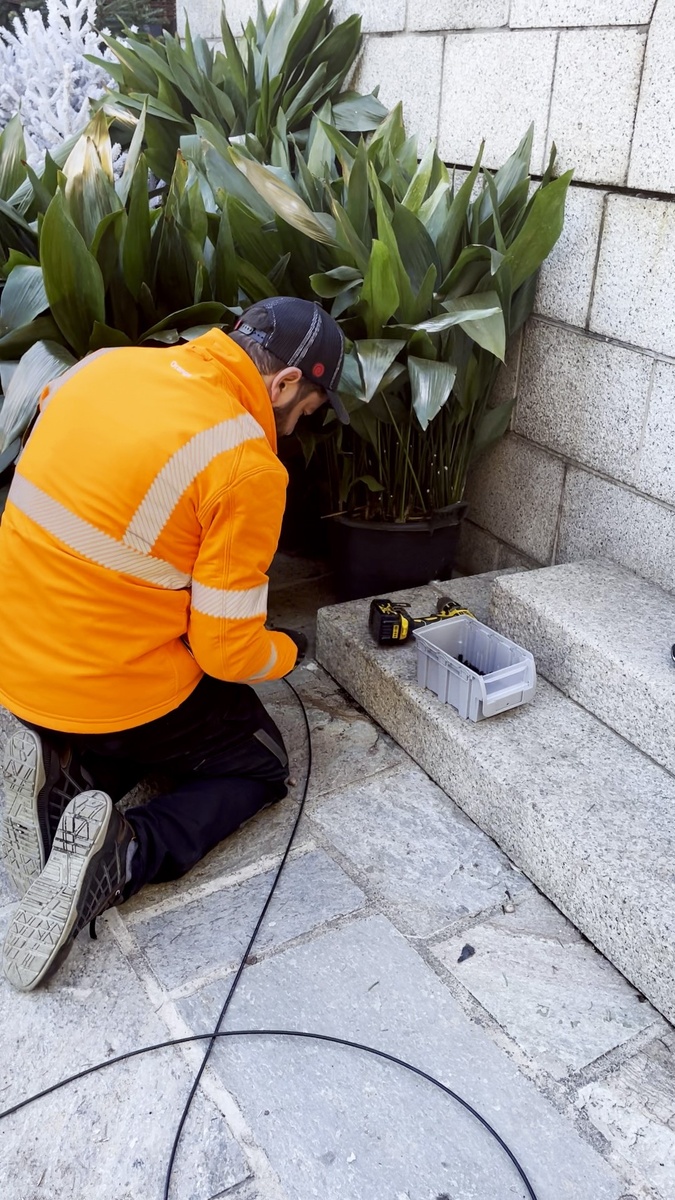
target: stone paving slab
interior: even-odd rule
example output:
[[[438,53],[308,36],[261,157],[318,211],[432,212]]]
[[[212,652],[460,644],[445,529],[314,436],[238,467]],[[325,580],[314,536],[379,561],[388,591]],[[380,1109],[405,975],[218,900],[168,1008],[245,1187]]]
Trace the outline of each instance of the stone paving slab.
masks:
[[[464,810],[662,1013],[675,1020],[675,893],[672,886],[675,851],[675,781],[671,775],[587,712],[540,679],[535,702],[479,724],[464,719],[417,684],[415,648],[379,649],[367,633],[368,601],[357,601],[318,613],[318,654],[325,667],[380,722],[459,806]],[[452,580],[453,593],[463,600],[481,581]],[[428,587],[426,611],[430,611],[439,586]]]
[[[490,623],[534,653],[540,674],[670,771],[675,773],[675,673],[669,652],[675,639],[675,597],[655,585],[612,563],[601,560],[561,565],[497,580],[492,588]]]
[[[581,1088],[579,1095],[579,1107],[608,1140],[614,1152],[658,1189],[664,1200],[671,1200],[675,1193],[675,1036],[670,1033],[653,1041],[648,1047],[605,1078]]]
[[[195,976],[207,974],[216,968],[235,967],[239,962],[274,879],[274,871],[268,871],[236,886],[221,889],[166,912],[133,922],[135,937],[158,980],[168,989],[177,988]],[[361,908],[366,900],[363,893],[322,851],[315,851],[289,861],[275,893],[273,906],[256,942],[256,953],[274,947],[308,932],[316,926]]]
[[[658,1021],[658,1015],[625,980],[546,899],[533,890],[520,897],[513,912],[501,912],[476,925],[466,934],[454,937],[434,948],[439,959],[531,1058],[555,1077],[562,1077],[589,1064]],[[473,953],[467,957],[467,944]]]
[[[313,820],[342,854],[368,877],[369,888],[385,902],[398,925],[412,935],[427,937],[502,903],[531,885],[511,864],[491,840],[476,827],[418,767],[404,766],[325,797],[313,812]]]
[[[243,977],[231,1025],[286,1023],[353,1036],[395,1050],[441,1076],[487,1110],[532,1171],[540,1200],[674,1200],[675,1166],[664,1150],[672,1130],[672,1089],[667,1070],[653,1068],[662,1021],[640,1033],[560,1082],[552,1077],[569,1041],[563,1021],[551,1026],[550,1043],[526,1055],[511,1013],[503,1027],[491,1002],[489,1016],[465,987],[460,973],[479,953],[452,972],[432,955],[459,930],[463,944],[500,924],[502,879],[513,879],[519,889],[505,889],[517,904],[518,946],[533,938],[550,944],[563,925],[572,951],[583,944],[546,900],[528,917],[533,888],[501,854],[313,663],[293,676],[316,721],[324,783],[313,793],[296,855],[290,861],[288,902],[271,908],[265,937]],[[207,1073],[179,1156],[171,1200],[340,1200],[518,1200],[524,1193],[508,1162],[463,1112],[414,1077],[347,1051],[276,1042],[228,1042],[216,1050],[215,1071]],[[294,794],[224,844],[202,868],[175,884],[150,889],[99,924],[99,942],[80,937],[67,964],[48,988],[25,997],[0,984],[0,1106],[69,1072],[137,1045],[208,1027],[221,1007],[231,975],[233,930],[243,940],[258,916],[251,897],[280,856],[295,813],[305,760],[302,726],[293,722],[290,693],[279,683],[265,696],[293,735]],[[161,1200],[166,1157],[200,1051],[168,1051],[115,1068],[0,1124],[0,1196],[21,1200]],[[570,1017],[572,988],[579,981],[563,954],[550,1002]],[[589,998],[599,1003],[622,992],[610,967],[587,978]],[[11,913],[9,886],[0,867],[0,938]],[[509,947],[499,946],[490,987],[495,994]],[[358,729],[352,756],[342,723]],[[482,604],[480,581],[471,584],[471,605]],[[644,1088],[628,1086],[631,1062]],[[146,930],[153,929],[154,949],[145,944]]]
[[[625,1190],[621,1181],[464,1012],[442,983],[386,919],[375,917],[355,921],[261,962],[246,972],[227,1019],[230,1028],[252,1027],[313,1029],[364,1042],[395,1054],[436,1075],[479,1109],[507,1140],[526,1169],[540,1200],[619,1200]],[[414,1200],[450,1195],[465,1200],[499,1200],[524,1197],[525,1191],[508,1161],[474,1120],[421,1081],[349,1050],[253,1040],[243,1043],[233,1040],[215,1051],[215,1069],[237,1099],[293,1200],[312,1196],[405,1197]],[[180,1002],[181,1011],[194,1029],[207,1029],[216,1017],[224,991],[222,982]]]
[[[170,1050],[122,1064],[69,1087],[0,1123],[0,1176],[4,1200],[150,1200],[159,1200],[164,1170],[178,1117],[189,1090],[191,1075],[178,1050]],[[0,1109],[85,1066],[141,1045],[165,1040],[168,1031],[102,923],[97,943],[80,940],[63,969],[50,985],[29,995],[18,995],[4,980],[0,981],[0,1026],[4,1051],[0,1056]],[[216,1107],[201,1095],[189,1124],[174,1183],[179,1200],[210,1200],[251,1175],[246,1160]]]
[[[305,671],[299,686],[306,706],[312,737],[312,772],[308,797],[310,807],[315,797],[405,761],[405,756],[389,735],[373,724],[368,715],[337,687],[328,693],[315,677],[319,674],[325,678],[325,673]],[[307,759],[306,734],[304,720],[296,699],[285,685],[277,683],[260,689],[260,694],[280,728],[288,748],[292,777],[303,778]]]

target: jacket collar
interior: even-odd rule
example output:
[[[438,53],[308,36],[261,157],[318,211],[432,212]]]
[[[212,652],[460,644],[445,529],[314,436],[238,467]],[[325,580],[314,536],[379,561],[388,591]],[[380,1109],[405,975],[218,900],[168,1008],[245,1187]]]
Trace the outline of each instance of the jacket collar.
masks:
[[[237,378],[243,386],[239,400],[261,426],[267,439],[275,453],[277,452],[277,436],[272,405],[262,376],[246,352],[221,330],[215,327],[191,343],[194,348],[205,351],[231,374]]]

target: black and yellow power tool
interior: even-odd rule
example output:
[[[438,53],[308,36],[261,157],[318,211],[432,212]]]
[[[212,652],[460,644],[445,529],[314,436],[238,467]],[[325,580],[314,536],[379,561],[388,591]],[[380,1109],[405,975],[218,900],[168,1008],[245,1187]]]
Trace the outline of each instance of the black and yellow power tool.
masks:
[[[411,638],[414,630],[460,615],[474,617],[471,611],[449,597],[443,597],[438,600],[436,613],[425,617],[412,617],[406,605],[387,599],[375,599],[371,602],[369,618],[369,629],[376,643],[381,646],[403,644]]]

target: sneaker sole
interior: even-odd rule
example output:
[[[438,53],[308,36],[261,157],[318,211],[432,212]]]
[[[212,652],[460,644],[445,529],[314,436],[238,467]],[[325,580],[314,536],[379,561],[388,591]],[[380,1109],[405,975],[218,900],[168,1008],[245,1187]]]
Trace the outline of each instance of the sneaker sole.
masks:
[[[113,806],[110,798],[105,792],[89,791],[76,796],[64,812],[58,826],[49,858],[39,878],[34,881],[23,898],[9,926],[3,949],[3,967],[6,978],[18,990],[31,991],[55,971],[68,954],[75,936],[87,921],[87,915],[77,910],[87,868],[104,844]]]
[[[41,744],[37,735],[26,728],[12,735],[6,746],[3,765],[5,792],[5,815],[0,842],[0,855],[18,892],[22,895],[40,874],[45,864],[45,854],[38,812],[38,797],[46,781]]]

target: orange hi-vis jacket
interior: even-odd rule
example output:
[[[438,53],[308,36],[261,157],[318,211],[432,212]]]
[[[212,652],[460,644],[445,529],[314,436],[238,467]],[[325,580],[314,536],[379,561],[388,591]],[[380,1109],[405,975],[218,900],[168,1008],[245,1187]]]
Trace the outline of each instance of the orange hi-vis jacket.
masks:
[[[278,543],[288,477],[277,456],[273,411],[262,377],[243,350],[216,328],[186,345],[161,349],[121,348],[87,359],[44,393],[41,414],[19,461],[0,528],[0,702],[20,718],[51,729],[69,732],[110,732],[143,724],[174,709],[188,696],[204,673],[226,681],[251,682],[282,677],[295,666],[296,648],[290,637],[266,630],[267,572]]]

